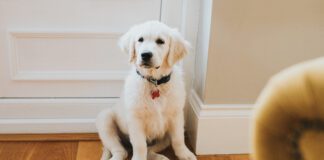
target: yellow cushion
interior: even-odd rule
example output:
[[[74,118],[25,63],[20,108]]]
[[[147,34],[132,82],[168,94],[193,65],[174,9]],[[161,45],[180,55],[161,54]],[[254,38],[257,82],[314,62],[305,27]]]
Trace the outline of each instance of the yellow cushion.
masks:
[[[312,131],[307,131],[307,132],[303,134],[299,142],[300,146],[300,150],[305,160],[319,160],[324,159],[324,132]]]
[[[292,153],[291,140],[292,128],[302,120],[317,120],[319,119],[324,121],[324,57],[296,65],[284,70],[273,77],[268,83],[258,99],[256,103],[256,108],[253,120],[253,155],[255,160],[293,160],[294,158]]]

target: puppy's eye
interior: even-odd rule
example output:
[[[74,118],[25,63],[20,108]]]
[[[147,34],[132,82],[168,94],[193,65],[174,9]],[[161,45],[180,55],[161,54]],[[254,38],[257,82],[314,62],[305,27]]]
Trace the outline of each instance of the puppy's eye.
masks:
[[[138,40],[138,42],[143,42],[144,41],[143,37],[140,37]]]
[[[159,38],[156,40],[157,45],[158,44],[161,45],[165,43],[164,40],[163,40]]]

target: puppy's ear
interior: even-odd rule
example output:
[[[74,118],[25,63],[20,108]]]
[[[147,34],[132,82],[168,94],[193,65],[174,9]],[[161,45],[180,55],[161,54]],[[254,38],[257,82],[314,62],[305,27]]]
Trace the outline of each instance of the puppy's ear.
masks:
[[[170,37],[170,45],[169,52],[167,56],[167,61],[169,66],[171,66],[178,62],[180,60],[187,54],[190,47],[190,43],[183,38],[181,34],[180,34],[178,30],[174,29],[173,29]]]
[[[130,30],[120,37],[118,44],[122,51],[128,54],[129,54],[129,61],[130,63],[134,62],[134,61],[136,57],[135,45],[134,34],[135,30],[134,27],[130,29]]]

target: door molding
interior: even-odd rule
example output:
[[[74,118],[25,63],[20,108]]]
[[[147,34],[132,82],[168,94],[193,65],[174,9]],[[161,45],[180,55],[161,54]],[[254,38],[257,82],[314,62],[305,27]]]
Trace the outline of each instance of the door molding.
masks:
[[[128,71],[126,70],[114,70],[98,71],[94,70],[86,71],[78,70],[80,71],[20,71],[20,57],[17,46],[17,39],[32,39],[36,38],[49,39],[100,39],[117,40],[123,33],[114,33],[87,31],[61,31],[57,30],[47,31],[14,30],[16,31],[11,30],[9,33],[10,45],[9,49],[10,57],[10,70],[12,79],[16,81],[27,81],[44,80],[79,80],[77,81],[85,80],[124,80],[127,75]]]
[[[119,98],[23,98],[4,98],[0,100],[0,133],[71,133],[90,133],[97,132],[94,124],[96,116],[101,110],[111,107],[117,102]]]

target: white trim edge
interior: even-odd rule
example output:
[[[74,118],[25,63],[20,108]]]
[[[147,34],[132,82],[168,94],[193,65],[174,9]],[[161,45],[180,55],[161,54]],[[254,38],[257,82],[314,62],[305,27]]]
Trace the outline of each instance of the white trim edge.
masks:
[[[249,116],[253,107],[253,104],[204,104],[197,94],[194,90],[192,90],[190,96],[189,101],[195,112],[198,116],[204,118],[209,117],[238,116]]]
[[[97,132],[94,124],[96,116],[100,111],[113,106],[117,102],[119,98],[4,98],[0,100],[0,134],[3,133],[80,133]]]
[[[0,133],[90,133],[97,132],[95,125],[95,119],[93,118],[91,119],[0,119]]]
[[[249,131],[250,127],[250,119],[253,107],[253,104],[204,104],[195,91],[191,91],[189,98],[190,105],[189,109],[188,114],[187,124],[186,124],[191,143],[195,150],[196,154],[200,155],[221,154],[231,154],[250,153],[250,135]]]

